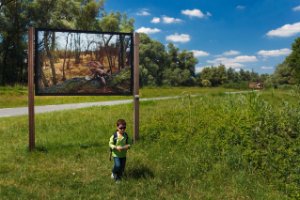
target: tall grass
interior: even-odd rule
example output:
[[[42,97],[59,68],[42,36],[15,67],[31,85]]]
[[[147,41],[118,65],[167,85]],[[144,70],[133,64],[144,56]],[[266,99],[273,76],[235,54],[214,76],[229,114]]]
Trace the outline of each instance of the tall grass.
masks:
[[[275,106],[264,100],[263,95],[252,94],[248,95],[205,95],[192,98],[188,92],[182,94],[182,98],[177,100],[141,102],[140,134],[141,138],[129,152],[125,179],[118,185],[111,181],[109,177],[112,163],[108,161],[108,140],[114,129],[117,118],[125,118],[128,123],[128,133],[132,134],[132,105],[123,105],[111,107],[95,107],[73,111],[57,112],[37,115],[36,124],[37,150],[31,154],[27,150],[27,121],[25,117],[8,118],[0,121],[1,158],[0,163],[0,197],[6,199],[114,199],[118,198],[125,199],[281,199],[298,198],[300,189],[299,178],[299,169],[300,163],[299,156],[300,108],[289,102],[279,102]]]

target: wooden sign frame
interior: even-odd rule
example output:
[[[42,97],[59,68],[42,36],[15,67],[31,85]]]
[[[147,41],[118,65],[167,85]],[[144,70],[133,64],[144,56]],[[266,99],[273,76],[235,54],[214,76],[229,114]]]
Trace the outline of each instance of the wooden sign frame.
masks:
[[[34,82],[35,78],[34,71],[35,39],[35,28],[30,27],[28,31],[28,109],[29,131],[29,151],[33,151],[35,148],[35,113],[34,109],[35,93],[35,86]],[[134,50],[134,56],[133,61],[134,59],[133,79],[134,83],[133,84],[133,127],[134,127],[133,132],[133,141],[136,142],[139,138],[139,34],[134,32],[134,42],[133,46]]]

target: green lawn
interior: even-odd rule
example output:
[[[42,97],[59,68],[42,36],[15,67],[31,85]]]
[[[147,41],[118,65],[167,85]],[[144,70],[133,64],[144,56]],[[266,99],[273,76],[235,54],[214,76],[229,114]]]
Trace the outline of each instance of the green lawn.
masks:
[[[36,151],[28,153],[28,130],[27,117],[2,118],[0,122],[0,199],[148,199],[276,199],[280,200],[300,197],[299,170],[300,162],[298,153],[300,141],[297,134],[300,130],[299,122],[300,108],[292,105],[299,100],[294,97],[288,98],[289,106],[285,103],[276,101],[274,106],[263,99],[278,95],[266,93],[257,94],[225,95],[217,92],[192,98],[184,92],[181,98],[176,100],[141,102],[140,121],[140,139],[129,152],[125,179],[119,184],[115,184],[110,178],[110,171],[113,163],[108,160],[108,140],[115,128],[115,122],[119,117],[127,120],[128,134],[132,135],[132,105],[123,105],[108,107],[95,107],[36,115]],[[175,90],[179,93],[184,91]]]

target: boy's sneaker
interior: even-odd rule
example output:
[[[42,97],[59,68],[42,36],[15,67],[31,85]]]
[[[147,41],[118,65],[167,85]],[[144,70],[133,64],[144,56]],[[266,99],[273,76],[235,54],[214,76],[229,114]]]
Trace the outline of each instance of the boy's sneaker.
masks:
[[[115,176],[113,172],[111,175],[111,179],[115,179]]]

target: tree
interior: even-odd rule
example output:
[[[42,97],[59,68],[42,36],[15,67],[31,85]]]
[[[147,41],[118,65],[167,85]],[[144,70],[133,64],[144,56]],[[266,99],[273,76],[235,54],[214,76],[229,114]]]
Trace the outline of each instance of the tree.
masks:
[[[284,61],[284,62],[280,64],[277,66],[275,71],[273,75],[274,80],[276,84],[295,84],[295,79],[294,77],[292,68],[288,65],[287,61]]]
[[[211,87],[211,82],[209,80],[205,79],[204,78],[201,82],[202,86],[205,87]]]
[[[167,53],[166,53],[164,45],[157,41],[151,39],[145,34],[140,34],[140,44],[139,48],[140,66],[141,71],[140,75],[141,85],[158,85],[158,86],[163,84],[163,70],[164,72],[166,65],[167,67]]]
[[[281,84],[300,84],[300,37],[296,38],[293,44],[292,45],[292,51],[290,55],[286,57],[284,61],[276,67],[273,78],[276,83]]]
[[[26,9],[26,1],[12,0],[5,0],[0,2],[0,67],[0,85],[8,84],[12,84],[17,81],[18,82],[22,82],[26,81],[27,77],[25,72],[26,66],[24,62],[26,58],[26,52],[24,51],[26,46],[25,41],[23,40],[26,29],[26,24],[28,20],[25,15],[21,15]]]
[[[228,78],[227,79],[227,74],[226,69],[224,65],[221,65],[217,67],[205,67],[200,74],[200,81],[203,86],[203,81],[206,83],[207,83],[208,80],[210,84],[205,84],[206,88],[207,87],[211,86],[216,87],[221,85],[227,82]],[[231,72],[233,73],[232,70]],[[234,76],[233,74],[232,76]]]
[[[189,51],[184,50],[180,52],[178,48],[176,48],[174,44],[170,43],[168,45],[168,50],[167,55],[168,57],[167,62],[168,64],[165,69],[163,75],[165,85],[166,84],[174,86],[183,85],[185,86],[190,85],[195,85],[196,83],[195,70],[195,65],[197,64],[197,60],[194,56],[192,52],[187,52]]]
[[[292,53],[286,58],[286,62],[291,70],[291,73],[297,83],[300,84],[300,38],[297,38],[292,45]]]

